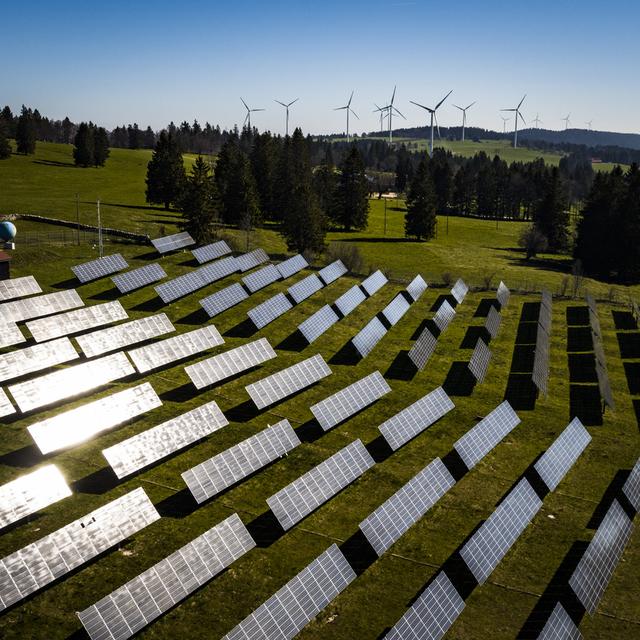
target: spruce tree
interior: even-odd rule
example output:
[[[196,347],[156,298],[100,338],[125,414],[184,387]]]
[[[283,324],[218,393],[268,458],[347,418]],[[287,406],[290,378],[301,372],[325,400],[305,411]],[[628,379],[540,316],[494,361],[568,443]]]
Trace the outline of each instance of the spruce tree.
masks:
[[[156,144],[152,157],[147,166],[146,187],[146,201],[153,204],[162,204],[168,210],[170,205],[178,200],[185,178],[185,172],[182,155],[173,136],[162,131]]]
[[[271,220],[276,220],[276,209],[274,199],[274,185],[277,161],[277,154],[278,150],[276,141],[270,133],[266,132],[256,136],[254,140],[250,156],[252,171],[255,181],[260,203],[260,208],[265,218]]]
[[[21,114],[18,119],[15,136],[16,136],[16,142],[17,152],[23,154],[34,154],[36,147],[36,129],[32,111],[23,105],[22,107]]]
[[[405,237],[414,237],[419,240],[429,240],[435,236],[437,219],[436,214],[436,195],[428,160],[425,156],[421,161],[411,183],[407,200],[407,211],[405,215]]]
[[[194,239],[199,245],[210,241],[214,234],[213,224],[219,221],[220,205],[217,189],[211,173],[211,167],[202,157],[198,156],[185,183],[183,191],[180,197],[179,203],[184,219],[182,226]]]
[[[81,121],[74,139],[74,146],[73,153],[74,161],[77,166],[87,167],[93,164],[94,143],[93,128],[91,125]]]
[[[109,145],[109,139],[106,130],[102,127],[94,127],[93,132],[93,163],[96,167],[103,166],[110,154]]]
[[[5,159],[11,157],[11,147],[7,138],[7,128],[4,119],[0,116],[0,159]]]
[[[534,224],[536,229],[547,238],[550,251],[555,252],[566,250],[569,242],[569,221],[568,204],[566,190],[557,167],[553,167],[548,173],[545,183],[542,197],[538,204],[534,216]]]
[[[356,147],[352,146],[342,165],[334,200],[332,212],[332,218],[335,223],[343,227],[347,232],[353,229],[360,230],[365,229],[368,221],[369,205],[368,195],[369,191],[369,185],[367,180],[363,158]]]

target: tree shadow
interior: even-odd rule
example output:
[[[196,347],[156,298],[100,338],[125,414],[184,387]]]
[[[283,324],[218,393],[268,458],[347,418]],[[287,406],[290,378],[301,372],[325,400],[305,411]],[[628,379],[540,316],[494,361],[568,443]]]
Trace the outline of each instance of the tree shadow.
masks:
[[[601,399],[598,386],[596,385],[570,384],[570,397],[569,418],[571,421],[574,417],[578,417],[585,426],[601,426],[603,423],[603,415]]]
[[[566,308],[566,320],[568,325],[583,325],[589,325],[589,311],[588,307],[584,306],[572,306]]]
[[[490,335],[484,326],[469,326],[466,331],[465,335],[460,345],[460,349],[474,349],[479,339],[482,339],[487,345],[490,341]]]
[[[68,162],[49,160],[33,160],[32,163],[35,164],[46,166],[60,167],[67,168],[71,167],[72,168],[82,168],[77,166],[74,162]],[[90,204],[95,204],[94,202]]]
[[[269,547],[284,535],[285,531],[271,510],[268,510],[255,518],[245,526],[256,543],[257,547],[264,548]]]
[[[38,448],[35,444],[31,444],[16,450],[0,455],[0,465],[4,465],[19,468],[30,468],[42,462],[43,456]]]
[[[194,325],[202,325],[206,324],[209,320],[209,316],[203,308],[199,308],[192,312],[181,318],[177,321],[179,324]]]
[[[120,481],[110,466],[100,469],[76,481],[71,485],[74,492],[88,494],[101,495],[115,488],[120,482]]]
[[[538,390],[533,382],[530,374],[523,374],[511,373],[508,378],[504,397],[511,405],[514,410],[534,410],[538,395]]]
[[[477,308],[474,314],[474,317],[481,317],[486,318],[491,308],[494,307],[499,313],[501,310],[500,305],[496,298],[483,298],[479,303]]]
[[[593,351],[593,341],[591,329],[588,325],[584,327],[567,327],[567,352],[584,352]]]
[[[622,359],[640,359],[640,332],[636,333],[616,333]]]
[[[476,384],[476,379],[470,371],[467,362],[454,361],[452,364],[445,380],[442,386],[445,392],[450,396],[470,396]]]
[[[417,368],[409,357],[407,350],[401,350],[397,355],[386,371],[384,377],[388,379],[408,381],[413,379],[417,373]]]
[[[613,310],[612,313],[613,318],[616,331],[617,330],[636,330],[639,328],[636,323],[635,319],[632,313],[627,311],[619,311]]]
[[[169,215],[173,212],[175,217],[179,217],[177,212],[173,211],[170,209],[166,210],[163,206],[141,205],[135,205],[119,203],[103,202],[101,200],[101,206],[123,208],[128,209],[150,211],[157,211],[165,213]],[[84,201],[83,204],[95,204],[92,202],[88,202]]]
[[[276,344],[276,349],[296,352],[300,352],[306,348],[309,344],[299,329],[296,328],[294,331],[277,345]]]
[[[568,355],[569,380],[573,383],[597,383],[598,381],[595,364],[595,355],[592,353],[573,353]]]
[[[227,330],[223,335],[227,337],[249,338],[256,334],[258,330],[250,318],[247,318],[242,321],[233,327]]]

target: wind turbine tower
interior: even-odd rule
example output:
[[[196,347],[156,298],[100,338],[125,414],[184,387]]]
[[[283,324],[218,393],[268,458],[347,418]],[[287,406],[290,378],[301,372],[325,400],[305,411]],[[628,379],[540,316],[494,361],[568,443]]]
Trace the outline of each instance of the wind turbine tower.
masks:
[[[588,130],[590,131],[592,130],[592,126],[593,120],[591,120],[584,123],[588,126]]]
[[[567,130],[570,124],[570,114],[571,116],[570,112],[566,117],[561,119],[561,120],[565,122],[565,130]]]
[[[372,112],[376,113],[379,112],[380,114],[380,132],[383,133],[383,122],[384,118],[386,115],[387,108],[385,107],[380,107],[376,104],[374,102],[374,106],[377,108]]]
[[[543,123],[540,118],[539,120],[539,114],[536,114],[536,116],[532,121],[535,125],[537,130],[539,128],[539,124]]]
[[[286,109],[286,136],[290,135],[289,134],[289,109],[293,104],[299,100],[299,98],[296,98],[296,99],[288,103],[284,103],[278,100],[274,100]]]
[[[514,136],[514,148],[517,148],[518,120],[519,117],[526,126],[526,122],[524,119],[520,111],[520,108],[526,97],[526,93],[521,100],[517,107],[513,108],[505,109],[500,110],[503,111],[514,112],[515,123]]]
[[[500,115],[502,116],[500,116],[503,121],[503,134],[506,134],[506,124],[510,119],[511,118],[507,117]]]
[[[391,99],[389,104],[381,108],[387,111],[387,115],[389,127],[389,144],[392,145],[392,121],[394,112],[401,117],[406,120],[405,116],[394,106],[394,102],[396,90],[396,85],[394,88]]]
[[[454,104],[453,106],[462,111],[462,132],[461,141],[464,142],[465,138],[466,116],[466,111],[473,106],[476,102],[474,101],[466,107],[464,108]]]
[[[262,108],[254,109],[250,109],[242,97],[240,98],[247,111],[247,112],[243,125],[243,127],[248,124],[248,127],[250,131],[251,129],[251,113],[255,112],[264,111],[266,110]]]
[[[350,140],[349,131],[349,125],[350,113],[354,115],[358,120],[359,118],[353,109],[352,111],[351,104],[354,93],[354,91],[352,91],[351,95],[346,105],[341,107],[336,108],[333,110],[345,110],[347,118],[346,125],[346,132],[347,142],[351,141]]]
[[[431,157],[433,153],[434,137],[434,120],[436,126],[438,129],[438,135],[440,139],[440,132],[436,114],[437,110],[444,102],[453,90],[450,90],[448,94],[433,108],[428,107],[413,101],[409,101],[413,104],[421,108],[422,108],[430,113],[430,141],[429,156]]]

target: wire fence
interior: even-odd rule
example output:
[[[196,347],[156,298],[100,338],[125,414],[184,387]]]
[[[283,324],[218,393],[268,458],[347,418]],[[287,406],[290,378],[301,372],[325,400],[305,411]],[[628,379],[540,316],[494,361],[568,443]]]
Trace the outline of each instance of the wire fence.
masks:
[[[37,231],[21,231],[17,240],[17,244],[26,245],[98,245],[98,235],[97,231],[66,229],[63,228],[58,230],[45,232]],[[106,234],[102,234],[103,244],[118,242],[128,242],[127,240],[111,237]]]

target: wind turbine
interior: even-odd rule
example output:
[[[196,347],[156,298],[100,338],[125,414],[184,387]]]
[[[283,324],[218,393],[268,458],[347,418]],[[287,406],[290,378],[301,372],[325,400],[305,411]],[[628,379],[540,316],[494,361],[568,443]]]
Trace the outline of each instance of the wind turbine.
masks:
[[[453,106],[462,111],[462,134],[461,141],[463,141],[464,143],[465,137],[466,115],[466,111],[473,106],[476,102],[474,101],[466,107],[464,108],[454,104]]]
[[[243,99],[242,97],[240,98],[247,111],[247,114],[244,121],[243,126],[248,124],[248,127],[250,131],[251,129],[251,113],[255,112],[264,111],[266,110],[261,108],[257,109],[250,109],[249,107]]]
[[[526,126],[526,122],[520,112],[520,108],[526,98],[526,94],[525,94],[516,108],[504,109],[500,110],[502,111],[515,112],[515,119],[514,142],[514,148],[517,148],[518,120],[519,117]]]
[[[503,134],[506,134],[506,124],[510,119],[511,118],[507,117],[500,115],[502,116],[500,116],[503,121]]]
[[[387,111],[387,115],[389,123],[389,144],[392,144],[392,120],[394,111],[404,119],[406,120],[405,116],[394,106],[394,102],[396,90],[396,85],[394,88],[391,99],[389,104],[381,108]]]
[[[289,126],[289,109],[293,104],[299,100],[299,98],[296,98],[296,99],[288,103],[284,103],[278,100],[274,101],[281,105],[286,109],[286,136],[288,136]]]
[[[355,112],[351,108],[351,104],[354,93],[354,89],[346,105],[341,107],[336,108],[333,110],[346,110],[347,118],[347,122],[346,131],[347,143],[350,139],[349,134],[349,118],[351,112],[358,120],[359,118]]]
[[[385,115],[385,111],[388,109],[385,107],[379,107],[375,102],[374,105],[377,108],[372,112],[377,113],[375,112],[380,112],[380,131],[382,134],[383,130],[383,122]]]
[[[592,126],[593,120],[591,120],[584,123],[588,125],[589,132],[590,131],[592,130]]]
[[[430,138],[430,143],[429,156],[432,156],[433,151],[434,137],[434,119],[437,129],[438,127],[438,135],[440,139],[440,132],[436,114],[437,109],[443,104],[447,97],[451,94],[453,90],[450,90],[448,94],[433,108],[428,107],[413,101],[409,101],[413,104],[428,111],[430,114],[430,125],[431,129]]]
[[[571,116],[570,112],[566,117],[561,119],[561,120],[565,122],[565,130],[567,130],[570,123],[570,114]]]
[[[537,113],[536,116],[532,121],[536,126],[536,128],[539,128],[539,124],[544,122],[542,122],[539,118],[539,116]]]

